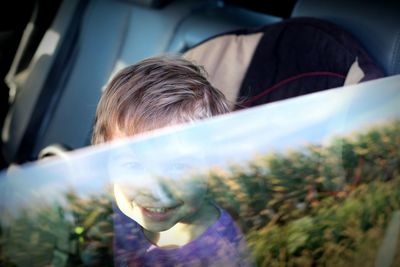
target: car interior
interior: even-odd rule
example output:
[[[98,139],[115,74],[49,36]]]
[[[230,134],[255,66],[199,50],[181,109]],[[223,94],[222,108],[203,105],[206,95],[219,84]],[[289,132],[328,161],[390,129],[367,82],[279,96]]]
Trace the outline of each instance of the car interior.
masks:
[[[211,171],[207,175],[209,196],[230,214],[245,235],[257,265],[262,266],[350,266],[372,266],[393,267],[400,262],[400,168],[398,91],[400,76],[400,2],[369,0],[263,0],[50,0],[16,1],[11,4],[1,3],[0,60],[1,89],[0,120],[1,125],[0,155],[0,265],[9,266],[113,266],[115,228],[113,228],[116,191],[107,191],[113,183],[109,160],[116,160],[115,174],[131,180],[144,170],[140,165],[145,157],[163,159],[153,164],[172,172],[168,163],[180,158],[176,143],[195,139],[204,151]],[[203,121],[191,128],[176,128],[169,132],[125,140],[110,145],[91,147],[91,138],[97,104],[106,85],[118,71],[143,59],[160,54],[180,55],[204,67],[212,85],[221,90],[232,104],[233,113]],[[132,158],[131,145],[139,151],[136,162],[124,162],[124,153]],[[196,165],[201,153],[185,154],[188,164]],[[374,119],[380,123],[369,129],[359,121]],[[174,209],[153,207],[159,218]],[[346,129],[355,133],[340,136]],[[139,179],[138,187],[148,183]],[[298,149],[291,143],[305,145]],[[319,135],[325,138],[312,143]],[[239,161],[250,155],[255,158]],[[6,13],[15,19],[5,19]]]
[[[246,28],[254,28],[279,22],[289,18],[302,17],[313,17],[333,22],[355,36],[376,63],[388,76],[400,73],[399,30],[398,4],[373,1],[316,1],[310,0],[284,1],[279,5],[273,1],[268,1],[264,4],[253,1],[122,1],[103,0],[99,1],[66,1],[54,2],[48,14],[43,15],[46,19],[39,18],[43,13],[45,2],[38,1],[35,10],[22,34],[18,47],[5,79],[9,92],[9,108],[5,117],[2,132],[2,147],[3,167],[13,163],[21,163],[37,159],[40,151],[51,145],[63,147],[67,150],[80,148],[90,144],[90,135],[96,105],[103,87],[114,73],[123,67],[150,56],[162,53],[182,53],[213,36],[234,30]]]

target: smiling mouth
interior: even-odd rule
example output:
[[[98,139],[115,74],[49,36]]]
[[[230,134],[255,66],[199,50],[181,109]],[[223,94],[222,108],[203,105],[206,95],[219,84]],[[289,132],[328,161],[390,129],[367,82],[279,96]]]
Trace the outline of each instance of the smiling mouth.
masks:
[[[173,213],[178,209],[179,205],[178,206],[170,207],[148,207],[138,206],[142,212],[142,213],[144,216],[153,220],[159,221],[163,221],[168,220]]]
[[[153,208],[147,207],[149,208],[143,208],[150,212],[155,213],[164,213],[168,210],[172,208]]]

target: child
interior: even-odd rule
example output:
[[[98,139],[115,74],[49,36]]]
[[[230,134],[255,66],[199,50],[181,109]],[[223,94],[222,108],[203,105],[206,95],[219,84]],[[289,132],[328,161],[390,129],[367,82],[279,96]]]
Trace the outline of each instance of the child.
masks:
[[[197,160],[188,156],[199,154],[194,151],[195,147],[185,143],[180,137],[169,136],[167,143],[173,148],[174,158],[161,156],[168,146],[165,142],[155,151],[151,149],[126,149],[113,157],[110,167],[110,172],[114,180],[114,192],[116,200],[114,227],[114,257],[116,266],[247,266],[249,262],[242,234],[228,213],[205,197],[207,186],[205,175],[189,175],[196,167]],[[203,119],[229,112],[227,102],[223,94],[211,86],[205,77],[201,68],[182,58],[167,56],[160,56],[144,60],[119,72],[111,81],[102,96],[98,105],[92,143],[97,144],[135,135],[161,128]]]

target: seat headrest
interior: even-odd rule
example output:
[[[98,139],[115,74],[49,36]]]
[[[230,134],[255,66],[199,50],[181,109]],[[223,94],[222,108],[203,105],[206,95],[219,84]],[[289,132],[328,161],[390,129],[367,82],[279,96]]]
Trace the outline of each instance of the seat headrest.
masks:
[[[299,0],[296,5],[292,13],[292,17],[313,17],[328,20],[342,27],[354,35],[360,42],[371,56],[385,72],[388,75],[400,74],[400,1],[385,1],[363,0]]]
[[[351,84],[383,77],[383,72],[365,51],[353,36],[334,23],[314,18],[293,18],[272,24],[268,24],[262,27],[240,29],[215,36],[188,50],[184,56],[199,65],[204,66],[211,84],[222,91],[235,109],[254,106]],[[239,106],[234,105],[239,102]]]
[[[125,1],[144,6],[152,8],[160,8],[164,6],[170,2],[172,0],[125,0]]]

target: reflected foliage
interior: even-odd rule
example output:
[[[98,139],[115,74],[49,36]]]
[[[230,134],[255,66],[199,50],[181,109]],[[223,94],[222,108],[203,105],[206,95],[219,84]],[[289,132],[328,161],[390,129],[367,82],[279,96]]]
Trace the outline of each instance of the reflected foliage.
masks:
[[[112,219],[111,194],[95,195],[83,197],[78,196],[74,191],[67,191],[65,195],[65,204],[55,203],[51,206],[47,203],[42,203],[32,210],[23,210],[8,226],[2,225],[0,260],[0,266],[35,266],[39,267],[48,266],[112,266],[112,238],[113,234]]]
[[[338,137],[330,141],[328,145],[309,145],[300,150],[276,154],[260,155],[246,165],[232,165],[229,171],[216,168],[212,171],[210,193],[214,199],[233,214],[247,236],[248,243],[259,266],[374,266],[378,250],[383,240],[385,230],[393,212],[400,209],[400,121],[393,121],[370,129],[366,132],[344,137]],[[400,266],[398,254],[392,266]],[[400,245],[396,253],[400,254]]]
[[[400,209],[400,121],[393,121],[364,132],[333,139],[326,145],[308,145],[298,150],[257,156],[245,164],[231,165],[229,169],[212,168],[209,180],[209,196],[233,215],[245,234],[258,266],[374,266],[378,251],[382,244],[387,226],[391,219],[393,212]],[[110,193],[81,197],[71,190],[65,193],[65,203],[37,205],[35,212],[24,210],[8,225],[3,225],[0,234],[0,266],[112,266],[112,201]],[[392,266],[400,266],[400,252],[398,248]]]

